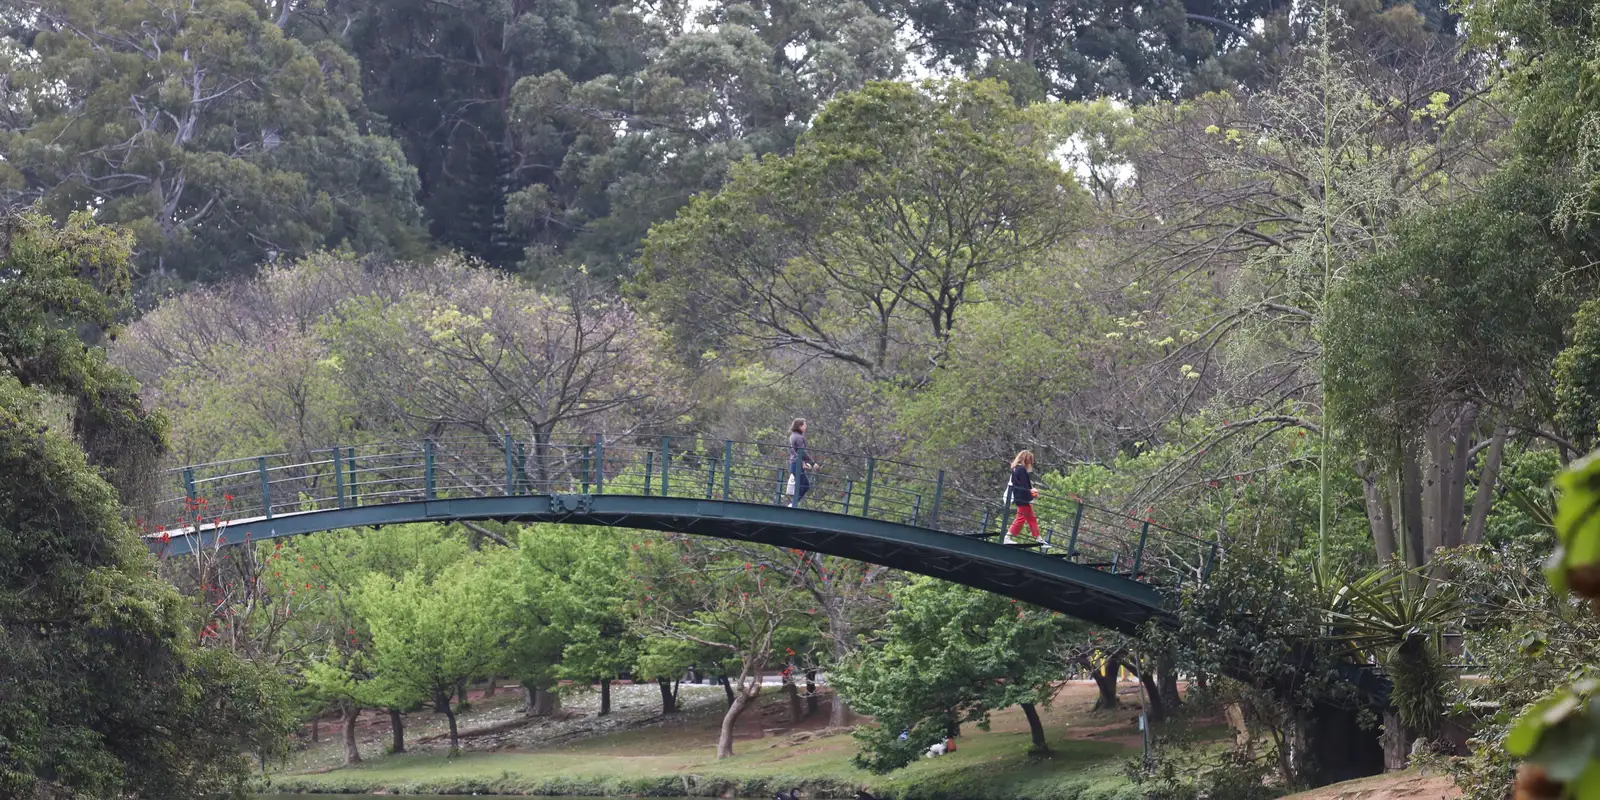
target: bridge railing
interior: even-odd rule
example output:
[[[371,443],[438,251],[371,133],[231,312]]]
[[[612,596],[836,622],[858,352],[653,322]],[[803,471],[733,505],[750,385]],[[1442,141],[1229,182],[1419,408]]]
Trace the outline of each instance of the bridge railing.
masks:
[[[165,496],[144,514],[143,526],[154,535],[178,536],[198,527],[312,511],[450,498],[581,493],[691,498],[783,506],[791,500],[787,447],[776,444],[689,437],[570,441],[527,441],[507,436],[445,438],[332,447],[300,454],[283,453],[180,467],[165,475]],[[802,508],[927,528],[959,535],[997,540],[1140,581],[1171,586],[1205,578],[1217,553],[1214,544],[1143,519],[1087,504],[1079,498],[1046,493],[1034,503],[1042,536],[1004,536],[1016,510],[1002,502],[1003,476],[990,499],[955,491],[944,471],[889,459],[814,450]]]

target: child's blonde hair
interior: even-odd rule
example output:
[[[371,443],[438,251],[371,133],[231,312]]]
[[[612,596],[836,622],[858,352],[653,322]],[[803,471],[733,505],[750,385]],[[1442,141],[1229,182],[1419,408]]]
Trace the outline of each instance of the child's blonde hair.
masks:
[[[1034,456],[1031,450],[1024,449],[1018,453],[1011,464],[1011,468],[1015,468],[1020,465],[1025,467],[1031,471],[1034,465]]]

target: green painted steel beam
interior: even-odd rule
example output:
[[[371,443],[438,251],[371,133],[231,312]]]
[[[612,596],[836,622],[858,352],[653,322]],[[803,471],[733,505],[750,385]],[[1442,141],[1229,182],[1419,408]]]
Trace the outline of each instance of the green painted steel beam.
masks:
[[[220,534],[227,545],[341,529],[421,522],[484,520],[531,523],[551,522],[679,532],[819,552],[937,577],[1039,605],[1101,626],[1132,633],[1150,619],[1170,620],[1163,595],[1153,587],[1117,575],[1003,544],[904,524],[815,510],[701,499],[631,495],[542,495],[441,499],[282,514],[270,519],[232,520],[220,529],[205,525],[196,533],[171,536],[169,542],[146,538],[154,551],[169,556],[191,552],[196,543],[210,549]]]

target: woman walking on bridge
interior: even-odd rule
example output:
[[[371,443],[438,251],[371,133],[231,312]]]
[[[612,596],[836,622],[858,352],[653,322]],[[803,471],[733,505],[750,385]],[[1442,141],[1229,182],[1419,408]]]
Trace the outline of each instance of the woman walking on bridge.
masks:
[[[806,470],[815,468],[817,464],[810,462],[805,434],[807,425],[803,418],[797,418],[792,423],[788,446],[789,454],[789,469],[791,474],[792,494],[791,508],[797,508],[810,487],[810,483]]]
[[[1032,505],[1033,501],[1039,494],[1038,490],[1033,488],[1030,473],[1034,465],[1034,456],[1031,451],[1025,449],[1018,453],[1011,464],[1011,475],[1006,494],[1007,503],[1016,503],[1017,513],[1008,530],[1006,539],[1008,543],[1016,541],[1024,523],[1027,524],[1034,539],[1038,539],[1040,535],[1039,526]]]

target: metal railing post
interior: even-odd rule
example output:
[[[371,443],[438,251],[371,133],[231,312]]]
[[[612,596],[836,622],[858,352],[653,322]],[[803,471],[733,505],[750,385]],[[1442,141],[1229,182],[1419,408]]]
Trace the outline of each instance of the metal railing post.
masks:
[[[981,520],[979,534],[987,534],[987,527],[992,514],[992,509],[985,509]]]
[[[335,478],[337,507],[341,509],[345,508],[344,485],[343,473],[341,461],[341,448],[336,446],[332,450],[333,469]]]
[[[868,457],[867,462],[867,473],[863,496],[862,517],[870,517],[870,505],[875,468],[875,457]]]
[[[937,528],[938,524],[938,519],[942,498],[942,492],[945,479],[945,470],[938,470],[936,483],[929,520],[929,528]]]
[[[194,477],[194,472],[192,467],[185,467],[183,470],[183,477],[185,484],[186,495],[188,504],[188,510],[192,512],[196,509],[198,497]]]
[[[731,440],[724,440],[724,449],[722,469],[723,484],[722,489],[723,501],[731,500],[731,463],[733,455],[733,444]]]
[[[845,485],[845,490],[842,503],[842,513],[846,514],[850,514],[850,507],[853,497],[854,480],[850,478],[846,478]]]
[[[594,478],[595,490],[597,494],[604,494],[605,472],[604,445],[602,436],[596,433],[594,447],[595,461]]]
[[[717,472],[715,459],[707,457],[706,462],[707,469],[706,482],[705,499],[709,500],[713,499],[715,491],[715,485]]]
[[[1133,561],[1131,571],[1131,575],[1136,578],[1142,565],[1142,558],[1148,537],[1150,522],[1147,520],[1142,524],[1138,546]]]
[[[424,499],[430,501],[435,499],[435,443],[430,439],[424,441]]]
[[[516,478],[513,457],[513,443],[512,436],[508,433],[502,435],[505,465],[505,494],[509,497],[516,493]]]
[[[349,489],[352,507],[360,507],[359,484],[356,466],[355,450],[354,446],[347,449],[347,468],[349,472]]]
[[[654,451],[646,450],[646,469],[644,479],[643,495],[648,496],[651,494],[654,465]]]
[[[589,490],[591,473],[590,468],[591,447],[585,445],[582,449],[580,473],[581,477],[579,481],[582,493],[587,494]]]
[[[670,496],[669,474],[670,460],[670,447],[671,437],[667,436],[662,438],[661,462],[660,467],[661,489],[661,496],[666,497]]]
[[[791,471],[781,467],[777,469],[777,483],[774,498],[774,505],[783,506],[783,497],[786,486],[786,475],[792,475]]]
[[[258,471],[263,499],[264,515],[266,519],[272,519],[272,505],[270,493],[270,482],[267,467],[267,460],[264,455],[258,458]]]
[[[921,500],[921,493],[914,495],[913,507],[912,511],[910,524],[913,526],[917,526],[919,520]]]
[[[1212,570],[1218,551],[1218,544],[1213,542],[1203,565],[1201,578],[1202,582],[1208,580]]]
[[[1081,501],[1077,501],[1077,508],[1074,515],[1071,528],[1067,554],[1069,559],[1076,557],[1076,545],[1078,538],[1081,524],[1085,510],[1085,504]]]

